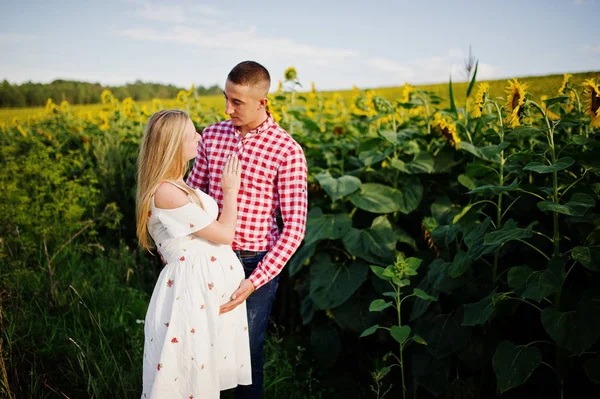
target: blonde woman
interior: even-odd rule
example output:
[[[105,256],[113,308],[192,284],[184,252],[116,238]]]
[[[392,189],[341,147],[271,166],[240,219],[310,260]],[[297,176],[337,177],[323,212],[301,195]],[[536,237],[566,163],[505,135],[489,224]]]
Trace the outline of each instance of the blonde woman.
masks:
[[[217,203],[209,196],[186,185],[183,179],[190,160],[195,159],[200,138],[191,120],[184,112],[176,110],[163,110],[152,115],[145,130],[139,152],[136,207],[137,215],[137,233],[140,245],[147,250],[157,249],[165,264],[154,289],[145,319],[145,332],[142,398],[219,398],[220,391],[251,383],[251,368],[245,303],[226,313],[220,314],[220,306],[231,300],[232,294],[245,278],[242,266],[231,247],[236,225],[237,196],[240,185],[240,166],[237,157],[229,157],[223,167],[221,186],[225,195],[222,212],[219,218]]]

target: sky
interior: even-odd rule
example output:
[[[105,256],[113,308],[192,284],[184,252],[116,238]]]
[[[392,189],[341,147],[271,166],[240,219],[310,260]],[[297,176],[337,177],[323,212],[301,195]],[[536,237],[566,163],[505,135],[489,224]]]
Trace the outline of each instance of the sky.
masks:
[[[0,0],[0,78],[18,84],[28,81],[48,83],[57,78],[120,85],[138,80],[176,85],[180,87],[224,85],[227,74],[240,61],[255,60],[270,70],[273,91],[289,66],[296,67],[301,85],[308,90],[312,81],[318,90],[388,87],[402,85],[447,82],[450,75],[455,82],[465,81],[464,64],[471,46],[473,57],[479,61],[478,79],[483,80],[600,70],[600,0],[427,0],[415,1],[393,0],[310,0],[292,1],[174,0],[170,1],[122,0],[89,1],[57,0]]]

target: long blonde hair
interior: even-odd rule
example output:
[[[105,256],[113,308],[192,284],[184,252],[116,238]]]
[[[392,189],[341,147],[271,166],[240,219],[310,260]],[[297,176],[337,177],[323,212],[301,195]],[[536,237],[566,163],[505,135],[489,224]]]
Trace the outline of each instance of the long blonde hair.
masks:
[[[178,110],[161,110],[151,116],[144,131],[138,157],[136,200],[136,231],[140,246],[148,251],[155,246],[147,228],[151,210],[150,202],[158,185],[164,181],[176,181],[183,178],[188,168],[188,161],[184,156],[183,148],[185,127],[190,118],[185,112]],[[195,191],[186,186],[184,188],[201,207],[203,205]]]

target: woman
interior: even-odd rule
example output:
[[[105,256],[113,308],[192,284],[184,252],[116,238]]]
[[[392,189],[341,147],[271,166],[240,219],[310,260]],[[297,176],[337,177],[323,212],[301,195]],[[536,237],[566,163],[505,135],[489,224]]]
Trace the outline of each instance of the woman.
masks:
[[[244,271],[231,246],[236,225],[237,195],[241,183],[238,157],[229,157],[222,174],[222,188],[225,195],[222,214],[217,220],[218,206],[211,197],[186,185],[183,179],[190,160],[195,159],[200,138],[191,120],[184,112],[176,110],[163,110],[152,115],[145,130],[140,148],[138,164],[137,209],[137,233],[140,244],[146,250],[157,249],[165,264],[154,289],[146,316],[143,373],[143,398],[218,398],[221,390],[251,384],[251,368],[245,302],[232,311],[219,315],[220,306],[228,301],[244,277]]]

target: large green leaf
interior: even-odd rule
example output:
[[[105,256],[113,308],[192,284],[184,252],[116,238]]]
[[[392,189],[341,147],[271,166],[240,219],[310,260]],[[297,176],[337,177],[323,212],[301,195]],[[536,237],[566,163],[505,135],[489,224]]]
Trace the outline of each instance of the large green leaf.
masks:
[[[351,255],[364,259],[371,263],[385,265],[392,263],[395,258],[396,237],[389,221],[385,216],[378,216],[373,222],[370,228],[361,230],[353,228],[349,230],[343,238],[343,242],[346,249]]]
[[[600,385],[600,354],[592,358],[587,360],[584,364],[584,369],[589,379],[595,383]]]
[[[461,211],[460,207],[452,203],[450,199],[446,195],[442,195],[434,201],[430,207],[432,217],[434,217],[439,225],[449,225],[452,221],[455,216]]]
[[[527,228],[523,229],[516,227],[516,223],[513,219],[509,219],[502,228],[493,232],[485,234],[484,239],[484,245],[500,245],[512,240],[517,240],[526,238],[530,238],[533,234],[533,228],[538,222],[536,221],[531,223]]]
[[[565,348],[574,353],[579,354],[586,351],[600,339],[600,319],[597,317],[600,312],[600,302],[595,300],[585,300],[578,303],[576,310],[563,313],[553,307],[548,307],[543,310],[541,316],[542,323],[547,333],[551,336],[558,346]]]
[[[355,192],[360,189],[362,183],[357,177],[345,175],[338,178],[333,178],[330,174],[328,170],[315,176],[319,183],[331,198],[333,202]]]
[[[451,293],[462,285],[465,281],[461,278],[453,278],[450,274],[450,270],[452,263],[443,261],[443,259],[435,259],[429,266],[427,272],[427,280],[433,290],[447,293]]]
[[[477,61],[475,66],[473,75],[470,81],[469,85],[467,89],[466,95],[467,99],[470,95],[476,81],[476,79],[478,68],[478,61]]]
[[[519,188],[519,181],[515,178],[510,185],[506,186],[496,186],[488,185],[477,187],[466,194],[476,194],[485,192],[490,191],[495,194],[500,194],[498,193],[504,192],[513,191]]]
[[[310,295],[316,306],[320,309],[328,309],[336,307],[345,302],[358,288],[365,281],[368,271],[368,265],[359,259],[348,265],[337,263],[333,263],[329,254],[319,254],[319,258],[312,261],[310,268]]]
[[[314,207],[309,212],[307,216],[306,233],[305,239],[304,241],[305,245],[311,244],[319,240],[326,239],[334,240],[343,237],[352,226],[352,222],[350,216],[346,213],[341,213],[333,215],[329,214],[323,214],[319,207]]]
[[[573,259],[581,263],[585,267],[591,270],[596,272],[600,271],[600,248],[578,246],[572,249],[572,255]]]
[[[574,159],[570,157],[564,157],[557,160],[554,164],[550,165],[546,165],[540,162],[531,162],[522,169],[528,171],[533,171],[542,174],[549,173],[562,170],[567,168],[571,166],[575,163]]]
[[[391,327],[390,334],[398,343],[403,344],[408,338],[410,334],[411,330],[411,329],[408,325],[400,326],[395,325]]]
[[[509,341],[501,341],[498,346],[493,356],[493,366],[496,376],[498,390],[503,393],[526,382],[533,372],[541,363],[541,352],[536,346],[518,346]]]
[[[536,204],[538,208],[543,211],[550,211],[573,216],[583,216],[587,210],[595,205],[595,200],[589,195],[582,193],[576,193],[571,197],[570,201],[563,205],[557,204],[552,201],[541,201]]]
[[[487,322],[493,313],[495,309],[494,298],[496,295],[496,291],[494,290],[487,296],[478,302],[463,305],[464,315],[462,325],[467,326],[483,325]]]
[[[407,244],[417,252],[418,248],[415,240],[404,230],[398,226],[392,223],[392,227],[394,231],[394,233],[398,242]]]
[[[457,109],[455,104],[455,100],[454,96],[453,87],[451,76],[450,75],[449,82],[449,91],[450,107],[450,111],[454,113],[455,114],[457,114]]]
[[[428,320],[423,325],[416,333],[423,337],[428,344],[431,354],[437,359],[441,359],[466,347],[471,338],[471,329],[461,325],[462,321],[462,317],[461,312],[454,312],[450,314],[441,314]]]
[[[290,277],[295,276],[305,263],[309,259],[314,255],[316,248],[316,244],[314,243],[312,244],[304,244],[292,257],[288,263],[286,267],[288,271]]]
[[[465,251],[459,250],[455,256],[453,262],[452,266],[451,266],[449,271],[451,277],[455,278],[460,276],[465,273],[470,266],[472,262],[472,260],[469,255]]]
[[[375,293],[365,295],[361,293],[363,290],[359,290],[361,292],[357,292],[341,305],[331,310],[335,322],[343,329],[353,331],[357,333],[361,333],[368,327],[376,323],[381,320],[381,313],[369,312],[368,308],[371,300],[375,297]]]
[[[374,213],[390,213],[399,211],[402,194],[397,190],[388,186],[376,183],[364,183],[359,191],[351,195],[350,199],[353,204],[359,208]]]
[[[535,271],[526,266],[517,266],[511,268],[508,273],[508,283],[515,294],[522,298],[532,299],[539,302],[551,294],[555,293],[561,288],[562,282],[560,278],[556,274],[549,270],[545,270]]]
[[[397,158],[393,158],[391,162],[391,166],[400,171],[404,173],[411,174],[426,173],[431,174],[434,170],[434,161],[433,157],[427,151],[422,151],[417,153],[411,162],[405,162]]]
[[[421,202],[423,195],[423,186],[420,180],[417,177],[413,176],[402,182],[398,188],[400,194],[398,198],[398,209],[401,213],[408,214],[417,208]]]

